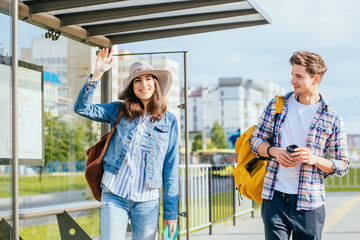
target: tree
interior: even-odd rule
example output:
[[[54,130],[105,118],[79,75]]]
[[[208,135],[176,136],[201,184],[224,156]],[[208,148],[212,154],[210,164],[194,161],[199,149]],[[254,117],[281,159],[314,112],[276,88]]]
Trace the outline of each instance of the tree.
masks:
[[[86,127],[86,131],[85,135],[88,143],[91,145],[95,144],[100,138],[100,137],[99,128],[98,130],[95,124],[94,126],[94,121],[93,121],[89,119],[84,119]]]
[[[60,162],[64,162],[82,160],[86,160],[86,151],[92,143],[91,138],[87,137],[88,135],[86,134],[85,127],[78,121],[70,121],[72,122],[61,120],[62,116],[52,116],[50,112],[45,112],[44,115],[45,124],[44,128],[45,152],[45,166],[52,162],[58,161]],[[41,166],[40,171],[39,178],[40,182],[43,168]]]
[[[78,121],[76,122],[77,128],[74,132],[74,158],[72,158],[76,161],[77,160],[83,160],[87,159],[86,151],[90,146],[90,144],[94,141],[91,139],[86,139],[86,134],[84,126]]]
[[[229,148],[229,144],[227,141],[226,135],[224,131],[220,125],[217,121],[215,121],[211,130],[211,140],[215,147],[219,149],[224,149]]]
[[[192,151],[196,151],[197,150],[202,149],[202,135],[203,134],[199,133],[194,137],[194,140],[192,144]]]

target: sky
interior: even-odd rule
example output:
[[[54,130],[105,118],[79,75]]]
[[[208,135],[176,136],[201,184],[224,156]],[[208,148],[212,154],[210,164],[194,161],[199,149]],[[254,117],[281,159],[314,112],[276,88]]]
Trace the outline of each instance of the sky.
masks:
[[[360,48],[359,44],[360,34],[360,16],[357,11],[360,7],[360,2],[355,0],[254,0],[271,18],[271,24],[260,26],[192,35],[133,43],[120,45],[119,48],[128,49],[132,52],[167,51],[188,50],[188,79],[191,84],[217,84],[219,77],[241,77],[261,81],[270,81],[283,85],[287,91],[292,91],[291,78],[291,66],[288,60],[294,51],[305,50],[317,53],[323,57],[328,69],[319,87],[319,91],[328,102],[344,119],[347,134],[360,134],[360,108],[357,104],[360,100],[360,83],[358,73],[358,67],[360,67]]]
[[[360,134],[360,108],[358,104],[360,100],[360,81],[357,75],[360,64],[360,48],[359,44],[360,34],[360,16],[357,11],[360,7],[360,0],[253,0],[271,17],[271,24],[260,26],[184,36],[157,40],[145,41],[119,45],[119,49],[127,49],[133,52],[187,51],[188,80],[190,84],[217,84],[220,77],[241,77],[258,81],[271,81],[284,86],[287,91],[292,91],[291,78],[291,67],[288,60],[294,51],[305,50],[320,54],[324,59],[328,69],[320,84],[319,90],[322,95],[344,119],[347,134]],[[19,39],[19,45],[25,47],[32,46],[27,37],[33,34],[35,39],[44,34],[43,28],[36,31],[30,28],[22,28]]]

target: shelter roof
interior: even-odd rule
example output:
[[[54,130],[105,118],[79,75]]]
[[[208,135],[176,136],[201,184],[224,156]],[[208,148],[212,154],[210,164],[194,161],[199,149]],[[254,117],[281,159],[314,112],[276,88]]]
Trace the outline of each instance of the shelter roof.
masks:
[[[61,34],[93,46],[106,47],[117,44],[178,36],[261,25],[270,23],[270,17],[252,0],[128,0],[84,0],[80,1],[72,0],[24,0],[19,3],[19,18],[30,23],[52,31],[55,37]],[[0,11],[9,14],[11,0],[0,0]]]

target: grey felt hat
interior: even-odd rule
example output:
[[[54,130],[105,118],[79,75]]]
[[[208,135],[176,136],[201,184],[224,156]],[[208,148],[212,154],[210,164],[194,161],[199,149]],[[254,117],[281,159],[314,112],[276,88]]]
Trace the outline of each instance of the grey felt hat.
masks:
[[[172,81],[172,76],[170,71],[166,70],[155,70],[148,62],[144,61],[139,61],[141,62],[136,62],[131,65],[129,69],[129,76],[121,83],[118,94],[118,98],[120,99],[124,99],[124,94],[127,89],[129,86],[132,80],[139,76],[146,74],[150,74],[154,75],[157,79],[159,83],[162,93],[165,97],[169,91]]]

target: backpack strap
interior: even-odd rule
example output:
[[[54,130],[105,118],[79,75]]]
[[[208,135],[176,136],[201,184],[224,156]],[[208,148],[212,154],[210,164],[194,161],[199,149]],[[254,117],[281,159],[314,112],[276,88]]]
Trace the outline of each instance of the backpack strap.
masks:
[[[276,95],[277,100],[276,101],[276,113],[279,113],[277,114],[281,113],[282,109],[284,105],[284,96],[280,95]]]
[[[273,145],[275,136],[275,127],[279,116],[283,108],[284,104],[284,96],[280,95],[276,95],[276,112],[274,118],[274,122],[272,135],[269,141],[270,144]]]

